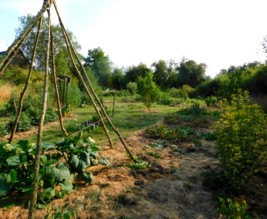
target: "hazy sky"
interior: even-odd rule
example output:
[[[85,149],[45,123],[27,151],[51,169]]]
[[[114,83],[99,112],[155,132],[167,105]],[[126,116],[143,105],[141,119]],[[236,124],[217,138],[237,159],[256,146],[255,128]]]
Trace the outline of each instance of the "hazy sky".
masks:
[[[198,63],[204,63],[208,66],[207,74],[214,77],[221,69],[230,67],[230,65],[241,65],[258,60],[262,62],[266,59],[266,55],[261,52],[261,44],[263,37],[267,35],[267,0],[56,0],[61,15],[65,25],[76,37],[82,48],[81,53],[86,56],[89,49],[100,47],[117,67],[136,65],[142,62],[149,66],[155,61],[172,59],[179,63],[183,57],[194,60]],[[14,41],[15,30],[19,25],[18,17],[29,14],[36,15],[43,4],[43,0],[0,0],[0,51],[6,50],[9,45]]]

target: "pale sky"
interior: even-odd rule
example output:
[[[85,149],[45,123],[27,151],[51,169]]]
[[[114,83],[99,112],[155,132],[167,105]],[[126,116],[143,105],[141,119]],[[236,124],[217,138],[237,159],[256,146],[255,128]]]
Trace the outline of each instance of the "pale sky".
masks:
[[[198,63],[205,63],[208,67],[206,73],[212,77],[219,73],[221,69],[230,67],[232,65],[236,66],[255,61],[265,62],[267,56],[261,52],[261,44],[263,37],[267,35],[267,0],[56,0],[64,24],[76,37],[82,48],[81,53],[86,56],[89,49],[100,47],[110,59],[116,67],[128,67],[132,65],[137,65],[141,62],[149,66],[154,62],[162,59],[167,61],[172,59],[179,63],[183,57],[194,60]],[[5,51],[13,41],[15,34],[15,29],[19,27],[18,17],[29,14],[36,15],[41,8],[44,0],[0,0],[0,51]]]

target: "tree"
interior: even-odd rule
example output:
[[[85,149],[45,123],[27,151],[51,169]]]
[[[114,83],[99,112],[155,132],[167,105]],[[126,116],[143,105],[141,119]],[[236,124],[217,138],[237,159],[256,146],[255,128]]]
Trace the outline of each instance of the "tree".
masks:
[[[111,84],[112,88],[119,90],[125,89],[126,88],[125,79],[125,75],[122,69],[115,68],[112,75],[111,76]]]
[[[206,65],[204,63],[198,64],[195,61],[191,60],[184,60],[179,64],[181,65],[177,68],[178,72],[178,82],[179,86],[182,86],[183,84],[187,84],[191,86],[191,87],[195,87],[205,80],[206,78],[205,73],[206,69]]]
[[[133,66],[129,68],[126,72],[126,83],[132,82],[136,82],[139,76],[140,77],[144,77],[147,73],[151,71],[145,64],[141,63],[137,66]]]
[[[139,75],[137,82],[137,89],[138,93],[141,97],[143,103],[145,104],[149,111],[150,111],[151,105],[160,98],[160,90],[157,86],[153,80],[153,74],[152,72],[148,72],[145,76],[146,77],[140,77]]]
[[[84,58],[85,63],[84,64],[85,67],[87,67],[91,68],[101,86],[108,86],[110,85],[111,73],[112,71],[111,62],[108,56],[106,56],[103,50],[99,47],[97,48],[90,50],[88,50],[88,54],[86,58]]]
[[[155,82],[160,88],[165,89],[174,87],[175,83],[176,74],[174,66],[175,66],[175,63],[172,61],[171,60],[168,64],[167,62],[163,60],[159,60],[158,62],[155,62],[151,65],[155,68],[154,73],[154,80]]]
[[[40,38],[37,50],[37,53],[35,61],[35,67],[36,67],[43,70],[45,67],[46,53],[48,33],[48,18],[44,18],[43,20],[43,24],[41,29]],[[51,31],[52,31],[54,42],[56,60],[58,56],[58,54],[63,53],[67,54],[67,49],[61,29],[59,25],[54,26],[52,25]],[[37,34],[37,25],[24,43],[21,48],[24,54],[28,59],[29,60],[31,60],[35,41]],[[26,16],[19,17],[20,25],[20,26],[16,31],[16,37],[19,37],[22,32],[30,26],[35,19],[35,17],[29,14]],[[69,31],[67,31],[73,45],[76,50],[78,50],[81,48],[73,34]],[[65,62],[69,62],[68,58],[67,60],[66,58]],[[66,54],[65,57],[67,56]]]

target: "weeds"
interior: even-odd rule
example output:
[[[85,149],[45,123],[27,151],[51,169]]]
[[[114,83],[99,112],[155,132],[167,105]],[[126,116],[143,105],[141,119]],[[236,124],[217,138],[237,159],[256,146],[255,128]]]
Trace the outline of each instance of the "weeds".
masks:
[[[146,161],[142,160],[138,159],[140,160],[137,160],[137,162],[132,163],[127,166],[131,169],[137,170],[135,169],[145,169],[150,167],[150,164]]]
[[[223,215],[227,216],[228,219],[250,219],[251,217],[247,210],[247,204],[245,200],[243,200],[240,202],[233,200],[230,198],[226,198],[226,199],[219,197],[219,207],[218,211]]]
[[[161,158],[162,156],[162,155],[158,153],[153,151],[146,152],[147,155],[157,158]]]

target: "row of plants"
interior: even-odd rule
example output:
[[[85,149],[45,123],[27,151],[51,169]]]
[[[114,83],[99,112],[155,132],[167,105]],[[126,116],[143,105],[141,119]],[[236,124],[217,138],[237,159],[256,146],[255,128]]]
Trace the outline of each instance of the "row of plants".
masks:
[[[38,199],[39,207],[47,203],[56,198],[61,198],[72,191],[74,186],[74,178],[80,178],[92,184],[93,179],[93,174],[85,170],[89,167],[101,163],[101,164],[110,166],[110,164],[106,158],[99,156],[99,149],[95,144],[94,140],[81,132],[76,136],[72,136],[65,139],[61,142],[54,144],[49,143],[49,144],[44,143],[42,146],[42,153],[41,157]],[[21,140],[17,143],[12,144],[2,143],[0,146],[0,196],[6,196],[14,193],[14,192],[22,194],[29,195],[32,193],[32,184],[34,176],[34,162],[36,155],[36,145],[26,140]]]

